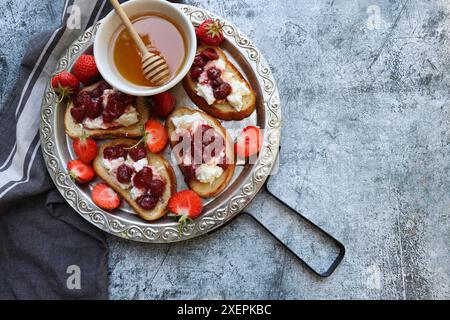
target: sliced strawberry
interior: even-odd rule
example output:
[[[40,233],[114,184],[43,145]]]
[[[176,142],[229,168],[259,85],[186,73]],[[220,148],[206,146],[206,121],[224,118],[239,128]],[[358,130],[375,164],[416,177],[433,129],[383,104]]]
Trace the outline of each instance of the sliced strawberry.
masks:
[[[103,209],[108,210],[112,210],[118,208],[120,204],[120,198],[116,192],[108,185],[104,183],[98,183],[93,189],[91,194],[93,202],[98,206]]]
[[[200,214],[203,208],[202,201],[198,194],[191,190],[183,190],[172,195],[168,203],[168,207],[170,211],[178,216],[182,217],[184,216],[188,218],[193,219],[197,218]]]
[[[144,139],[149,150],[153,153],[157,153],[163,150],[166,146],[168,142],[168,134],[166,128],[157,120],[151,119],[146,122],[145,127],[145,135]]]
[[[153,104],[151,110],[153,115],[159,117],[165,118],[166,117],[172,112],[176,105],[176,98],[169,92],[163,92],[152,97],[153,101]]]
[[[201,199],[196,193],[191,190],[183,190],[172,195],[168,203],[168,209],[173,213],[179,217],[179,227],[180,233],[187,220],[196,219],[201,213],[203,208],[203,204]]]
[[[246,126],[238,137],[235,144],[235,152],[238,157],[243,158],[247,158],[258,153],[262,146],[261,142],[262,140],[262,136],[261,131],[258,127],[254,126]]]
[[[75,153],[80,160],[87,164],[92,162],[98,154],[98,147],[94,139],[89,138],[85,135],[82,136],[82,137],[74,139],[73,144],[73,148]]]
[[[78,160],[71,160],[68,164],[67,169],[68,167],[69,175],[77,182],[83,184],[89,182],[95,177],[95,172],[91,165],[86,164],[80,160],[76,159]]]
[[[89,55],[83,54],[79,58],[75,63],[72,69],[72,73],[78,78],[78,80],[84,84],[89,84],[93,82],[99,78],[100,74],[97,68],[95,60],[93,55]]]
[[[52,87],[59,96],[58,102],[62,101],[66,97],[71,95],[78,91],[79,87],[79,80],[72,74],[66,71],[64,71],[52,77],[51,82]]]

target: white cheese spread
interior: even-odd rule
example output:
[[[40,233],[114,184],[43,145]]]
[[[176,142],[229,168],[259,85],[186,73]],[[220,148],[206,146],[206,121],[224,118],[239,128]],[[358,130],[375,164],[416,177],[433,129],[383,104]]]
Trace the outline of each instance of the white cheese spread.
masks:
[[[209,69],[214,67],[218,69],[222,72],[221,79],[231,85],[232,91],[227,97],[226,100],[238,111],[242,110],[243,106],[243,98],[251,93],[249,89],[245,83],[237,78],[235,76],[232,72],[226,71],[226,63],[222,58],[217,60],[209,61],[205,66],[203,71],[199,78],[196,89],[197,95],[201,96],[210,105],[214,104],[216,100],[213,93],[213,89],[209,83],[207,73]]]
[[[129,105],[121,116],[113,121],[113,122],[125,127],[127,127],[137,123],[139,120],[139,115],[137,111],[133,106]]]
[[[202,164],[198,167],[197,167],[195,172],[196,178],[199,181],[203,183],[208,183],[212,184],[215,180],[221,176],[223,172],[222,168],[213,163],[209,163],[207,164]]]
[[[217,164],[219,160],[224,154],[223,150],[220,155],[216,157],[211,159],[208,163],[201,164],[197,167],[195,171],[195,175],[197,180],[203,183],[213,183],[216,179],[222,175],[223,169],[219,166]],[[193,113],[193,114],[176,117],[172,118],[172,122],[176,128],[176,130],[190,130],[192,134],[194,132],[198,125],[206,123],[206,119],[202,117],[199,113]],[[190,154],[186,154],[181,160],[184,165],[191,165],[192,158]]]

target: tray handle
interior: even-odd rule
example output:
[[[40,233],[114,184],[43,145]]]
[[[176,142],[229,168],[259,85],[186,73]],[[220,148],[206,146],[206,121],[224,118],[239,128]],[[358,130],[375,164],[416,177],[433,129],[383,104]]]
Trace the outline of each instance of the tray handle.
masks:
[[[294,219],[284,210],[277,210],[276,214],[268,214],[268,212],[260,213],[242,212],[255,220],[259,224],[302,263],[309,270],[316,275],[323,278],[328,277],[332,274],[344,258],[345,253],[345,249],[344,245],[330,234],[318,226],[271,192],[268,186],[270,176],[266,181],[264,190],[274,199],[294,214]],[[290,226],[298,224],[308,229],[316,235],[319,235],[324,242],[334,247],[333,256],[337,248],[336,255],[330,264],[324,268],[313,266],[300,255],[302,250],[298,250],[298,247],[309,248],[313,245],[317,245],[317,241],[308,240],[312,244],[305,246],[305,242],[296,238],[292,232],[287,234],[284,229],[276,226]],[[318,250],[312,249],[312,255],[315,256]],[[323,247],[321,242],[321,247]]]

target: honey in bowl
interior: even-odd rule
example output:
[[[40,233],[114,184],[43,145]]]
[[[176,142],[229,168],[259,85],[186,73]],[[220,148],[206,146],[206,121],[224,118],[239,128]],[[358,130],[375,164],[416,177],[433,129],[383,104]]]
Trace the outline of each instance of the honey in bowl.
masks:
[[[174,21],[167,17],[159,14],[151,13],[146,13],[130,18],[134,27],[146,45],[151,44],[166,61],[170,71],[170,79],[174,77],[183,66],[186,54],[186,41],[184,35]],[[139,51],[133,40],[124,27],[121,27],[116,33],[112,40],[114,64],[121,76],[128,81],[136,85],[150,87],[155,87],[152,83],[144,77],[142,69],[142,59]]]

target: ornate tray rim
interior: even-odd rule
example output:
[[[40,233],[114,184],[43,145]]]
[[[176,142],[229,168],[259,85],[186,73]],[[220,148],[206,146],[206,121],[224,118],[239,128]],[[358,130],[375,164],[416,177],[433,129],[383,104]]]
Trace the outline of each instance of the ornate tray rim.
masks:
[[[55,111],[57,107],[57,97],[50,85],[50,80],[46,87],[41,107],[40,138],[45,162],[49,173],[57,188],[65,199],[81,216],[94,225],[111,234],[130,240],[151,243],[167,243],[187,240],[210,232],[224,225],[238,214],[257,194],[271,172],[278,155],[281,130],[281,116],[280,101],[276,83],[266,62],[259,51],[246,36],[239,31],[232,23],[206,10],[187,5],[176,4],[196,25],[209,18],[219,19],[224,25],[224,32],[227,39],[236,45],[247,61],[254,70],[261,88],[265,117],[263,147],[256,163],[245,180],[231,195],[229,199],[213,210],[203,213],[201,217],[186,225],[179,236],[177,224],[153,225],[145,221],[132,223],[90,204],[88,199],[82,194],[77,186],[69,177],[57,151],[57,145],[55,131]],[[100,22],[85,31],[67,50],[57,63],[56,73],[69,69],[73,61],[92,43]]]

